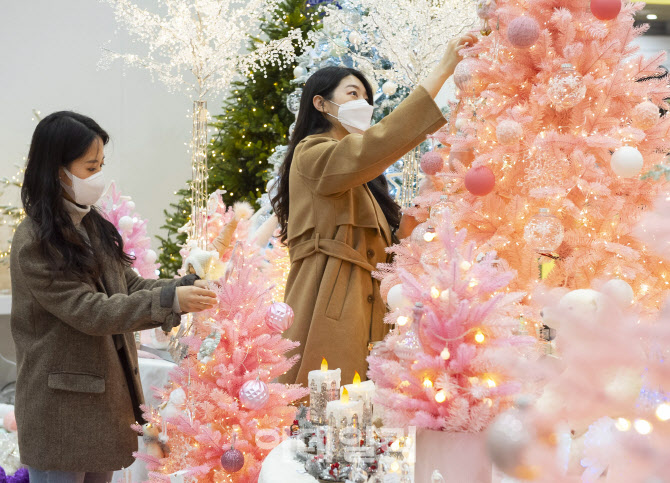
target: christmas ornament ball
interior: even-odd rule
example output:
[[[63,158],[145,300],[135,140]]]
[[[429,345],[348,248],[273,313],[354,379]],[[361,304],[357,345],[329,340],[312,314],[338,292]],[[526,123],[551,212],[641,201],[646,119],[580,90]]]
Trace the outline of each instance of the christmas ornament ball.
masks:
[[[244,456],[242,452],[236,449],[232,448],[223,453],[221,457],[221,463],[222,467],[225,471],[230,473],[234,473],[242,469],[244,465]]]
[[[275,302],[268,308],[265,319],[267,327],[273,332],[282,333],[292,326],[294,318],[294,313],[292,309],[288,304],[281,302]]]
[[[403,293],[403,288],[402,284],[397,284],[390,288],[387,295],[387,303],[390,309],[393,310],[401,308],[410,305],[411,301]]]
[[[148,249],[144,256],[144,261],[149,264],[154,264],[157,259],[157,255],[155,251],[151,249]]]
[[[615,19],[618,15],[621,9],[622,4],[621,0],[591,0],[590,5],[591,11],[595,17],[601,20],[610,20]]]
[[[468,57],[459,62],[456,67],[453,74],[453,79],[455,84],[460,90],[465,91],[469,90],[472,86],[473,73],[475,69],[475,65],[476,61],[473,59]]]
[[[127,207],[130,211],[130,212],[134,211],[136,206],[134,202],[133,201],[128,201],[127,206]]]
[[[523,134],[523,128],[518,122],[511,120],[504,120],[499,122],[496,129],[496,135],[499,143],[505,145],[509,145],[517,143],[521,138]]]
[[[604,284],[600,291],[611,298],[623,308],[630,306],[634,300],[634,292],[631,286],[623,280],[619,279],[612,279]]]
[[[382,86],[382,92],[389,97],[394,95],[397,91],[397,85],[395,82],[391,81],[386,81]]]
[[[305,71],[304,67],[300,66],[296,66],[293,71],[294,76],[295,78],[299,78],[305,75]]]
[[[643,165],[643,156],[636,148],[629,146],[623,146],[615,151],[612,155],[611,160],[611,167],[615,174],[624,178],[629,178],[636,177],[642,169]]]
[[[507,30],[507,37],[510,43],[517,48],[529,48],[536,42],[539,37],[540,30],[537,21],[531,17],[527,16],[522,16],[516,18],[509,23]]]
[[[472,194],[476,196],[484,196],[490,193],[493,189],[495,185],[495,176],[491,169],[486,166],[478,166],[469,169],[465,175],[464,182],[466,189]]]
[[[266,383],[257,379],[253,379],[245,382],[242,386],[239,393],[239,398],[244,407],[251,410],[259,410],[265,406],[269,398],[269,389]]]
[[[128,232],[132,231],[134,224],[132,217],[128,216],[124,216],[119,219],[118,224],[119,231],[124,232]]]
[[[632,112],[632,116],[633,126],[643,130],[649,129],[656,125],[660,117],[660,112],[658,106],[652,102],[646,101],[636,105]]]
[[[9,432],[17,432],[17,425],[14,411],[9,411],[3,416],[2,421],[4,429]]]
[[[509,475],[515,475],[523,465],[523,457],[526,449],[532,440],[532,434],[526,423],[521,410],[514,408],[500,414],[493,422],[487,431],[486,440],[489,455],[496,466]]]
[[[430,151],[423,154],[420,161],[420,165],[421,169],[425,174],[430,175],[434,175],[438,173],[443,167],[444,161],[440,153],[434,151]]]

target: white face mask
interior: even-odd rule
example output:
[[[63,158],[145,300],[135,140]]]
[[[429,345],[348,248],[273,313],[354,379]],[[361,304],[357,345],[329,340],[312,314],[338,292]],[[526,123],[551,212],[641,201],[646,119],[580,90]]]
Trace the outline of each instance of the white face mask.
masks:
[[[75,176],[65,168],[63,168],[65,174],[69,177],[72,182],[72,186],[68,186],[61,179],[60,181],[63,188],[77,204],[85,206],[95,205],[105,192],[106,184],[102,171],[84,179]]]
[[[361,134],[369,128],[371,124],[374,107],[364,99],[360,99],[347,102],[341,105],[332,101],[328,101],[338,106],[339,108],[337,117],[327,113],[329,116],[337,118],[349,133],[357,133]]]

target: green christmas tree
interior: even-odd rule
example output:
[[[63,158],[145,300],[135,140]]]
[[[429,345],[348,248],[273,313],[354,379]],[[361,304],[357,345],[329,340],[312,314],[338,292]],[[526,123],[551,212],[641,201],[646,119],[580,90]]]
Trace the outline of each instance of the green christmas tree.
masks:
[[[209,178],[208,187],[211,193],[218,189],[225,189],[224,201],[229,205],[237,201],[247,201],[255,205],[257,200],[264,192],[269,163],[268,159],[277,145],[287,144],[289,126],[294,122],[295,116],[286,108],[286,96],[295,89],[290,83],[293,78],[292,69],[282,69],[278,66],[268,65],[264,69],[256,71],[243,81],[233,83],[229,97],[224,101],[222,114],[214,117],[216,121],[211,124],[216,130],[208,147]],[[172,277],[183,264],[178,250],[186,241],[187,233],[180,233],[179,229],[189,221],[191,210],[191,192],[188,186],[176,192],[180,200],[170,205],[170,210],[165,210],[166,221],[162,228],[168,231],[166,237],[158,237],[161,242],[161,253],[158,260],[161,266],[161,277]],[[300,0],[285,0],[274,14],[263,22],[261,29],[269,41],[285,38],[291,29],[300,28],[304,35],[315,27],[319,10],[315,5],[319,2]],[[251,38],[250,50],[254,50],[262,40],[258,38]]]

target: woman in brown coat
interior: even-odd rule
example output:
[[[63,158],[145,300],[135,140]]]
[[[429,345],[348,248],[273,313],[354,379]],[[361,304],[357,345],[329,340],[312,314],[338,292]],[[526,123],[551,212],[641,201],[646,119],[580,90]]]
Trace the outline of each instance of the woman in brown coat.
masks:
[[[444,58],[426,80],[385,119],[370,128],[373,94],[369,83],[361,73],[353,69],[331,67],[319,70],[310,77],[303,90],[300,108],[286,157],[281,168],[277,192],[271,201],[281,226],[282,239],[288,244],[291,266],[284,299],[295,311],[295,322],[283,335],[301,343],[296,351],[303,358],[282,378],[283,382],[306,384],[308,371],[319,369],[323,356],[331,368],[342,369],[342,383],[350,383],[356,370],[363,376],[368,372],[366,360],[369,343],[382,339],[386,331],[383,322],[385,305],[380,296],[379,283],[370,275],[378,263],[388,261],[385,249],[391,245],[400,224],[399,208],[390,197],[383,173],[386,169],[446,122],[433,99],[460,60],[459,51],[465,44],[476,42],[475,36],[467,35],[449,42]],[[400,229],[398,237],[408,236]]]
[[[31,143],[21,195],[27,218],[17,228],[13,241],[10,264],[12,288],[11,327],[17,353],[16,415],[21,461],[28,466],[31,483],[56,483],[109,482],[112,472],[134,463],[132,452],[137,450],[137,437],[130,425],[143,419],[139,406],[143,401],[133,331],[160,327],[168,331],[180,323],[179,313],[204,310],[214,305],[215,295],[193,278],[177,280],[143,280],[130,267],[131,259],[123,250],[123,241],[117,230],[92,207],[106,189],[102,171],[104,162],[103,147],[108,141],[108,134],[89,117],[65,111],[49,115],[38,124]]]

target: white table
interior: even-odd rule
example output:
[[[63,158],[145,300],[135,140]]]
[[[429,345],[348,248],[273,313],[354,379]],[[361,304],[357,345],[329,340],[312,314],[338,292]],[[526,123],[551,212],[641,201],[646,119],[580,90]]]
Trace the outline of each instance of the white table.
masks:
[[[258,483],[318,483],[318,480],[306,473],[303,463],[298,462],[294,457],[298,449],[304,449],[305,446],[303,442],[295,439],[287,439],[274,448],[268,455],[264,461],[259,476]]]

